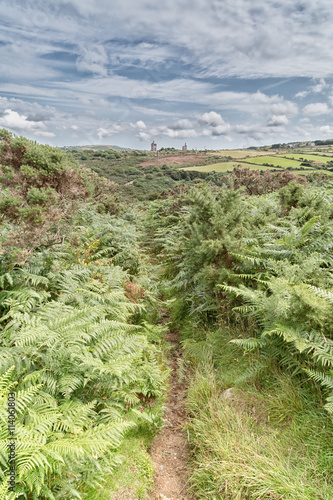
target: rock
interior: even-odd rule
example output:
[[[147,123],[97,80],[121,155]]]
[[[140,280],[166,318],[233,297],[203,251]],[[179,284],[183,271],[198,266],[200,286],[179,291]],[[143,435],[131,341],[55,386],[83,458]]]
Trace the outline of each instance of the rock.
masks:
[[[234,400],[235,398],[235,388],[230,388],[222,392],[222,397],[227,400]]]

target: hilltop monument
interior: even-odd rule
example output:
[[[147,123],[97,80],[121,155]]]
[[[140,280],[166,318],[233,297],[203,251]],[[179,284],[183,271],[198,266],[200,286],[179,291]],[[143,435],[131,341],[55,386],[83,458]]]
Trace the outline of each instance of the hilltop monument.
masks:
[[[151,144],[151,151],[153,152],[157,152],[157,144],[153,141]]]
[[[187,144],[185,143],[182,147],[182,151],[187,151]]]

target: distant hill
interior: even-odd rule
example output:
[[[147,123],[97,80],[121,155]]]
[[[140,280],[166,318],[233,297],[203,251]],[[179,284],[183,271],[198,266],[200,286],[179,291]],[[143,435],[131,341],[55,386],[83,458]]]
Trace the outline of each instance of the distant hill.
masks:
[[[66,151],[71,150],[83,151],[88,150],[107,150],[111,149],[119,152],[124,151],[129,151],[133,150],[131,148],[127,148],[121,147],[114,145],[86,145],[82,146],[65,146],[60,149],[62,149]]]

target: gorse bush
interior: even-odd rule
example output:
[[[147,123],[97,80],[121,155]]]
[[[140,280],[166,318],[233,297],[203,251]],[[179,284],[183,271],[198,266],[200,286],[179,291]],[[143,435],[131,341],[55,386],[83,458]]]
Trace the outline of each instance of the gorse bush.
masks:
[[[191,448],[190,463],[190,484],[196,497],[221,499],[262,498],[328,499],[332,497],[332,460],[330,446],[333,431],[330,413],[333,409],[332,268],[332,249],[333,241],[332,186],[308,187],[291,182],[278,191],[254,197],[244,192],[244,185],[240,184],[237,190],[204,186],[152,203],[146,219],[147,233],[152,236],[151,249],[159,259],[164,277],[164,292],[170,303],[169,309],[175,326],[183,332],[184,366],[190,366],[192,375],[187,399],[188,413],[186,427]]]
[[[61,242],[68,232],[71,223],[71,219],[80,205],[87,201],[94,202],[100,211],[115,213],[119,210],[115,193],[115,184],[99,178],[96,174],[85,169],[80,169],[72,158],[57,148],[36,144],[23,138],[14,137],[8,132],[0,129],[0,221],[2,225],[0,233],[0,256],[6,253],[7,262],[11,258],[13,262],[24,263],[34,250],[43,246],[47,247]]]
[[[266,361],[280,363],[292,373],[309,376],[321,384],[328,399],[327,410],[333,411],[333,381],[331,373],[333,368],[332,333],[332,274],[331,269],[333,241],[332,187],[328,184],[325,189],[312,187],[306,188],[294,181],[277,192],[262,196],[244,197],[239,190],[229,190],[225,187],[219,191],[208,188],[197,188],[177,206],[178,215],[170,214],[164,221],[164,226],[157,227],[156,223],[161,217],[156,209],[146,221],[155,236],[155,248],[167,256],[169,292],[181,296],[182,306],[177,306],[181,315],[192,314],[207,319],[216,319],[222,314],[237,322],[237,317],[244,317],[253,333],[252,338],[234,340],[247,350],[260,348]]]
[[[302,185],[306,185],[306,178],[304,177],[298,176],[292,173],[287,170],[282,172],[270,172],[269,170],[263,171],[240,167],[239,166],[234,168],[232,174],[228,177],[236,189],[241,188],[246,194],[251,195],[266,194],[277,190],[292,183],[300,188]]]

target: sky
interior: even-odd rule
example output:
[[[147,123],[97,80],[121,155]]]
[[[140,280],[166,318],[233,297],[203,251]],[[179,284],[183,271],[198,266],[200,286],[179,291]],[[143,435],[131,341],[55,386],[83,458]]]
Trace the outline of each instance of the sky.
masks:
[[[31,139],[56,146],[69,146],[93,144],[109,144],[138,149],[150,149],[150,144],[154,139],[158,147],[181,147],[186,141],[188,148],[224,149],[333,138],[333,5],[331,0],[167,0],[161,2],[149,0],[0,0],[0,126]]]

